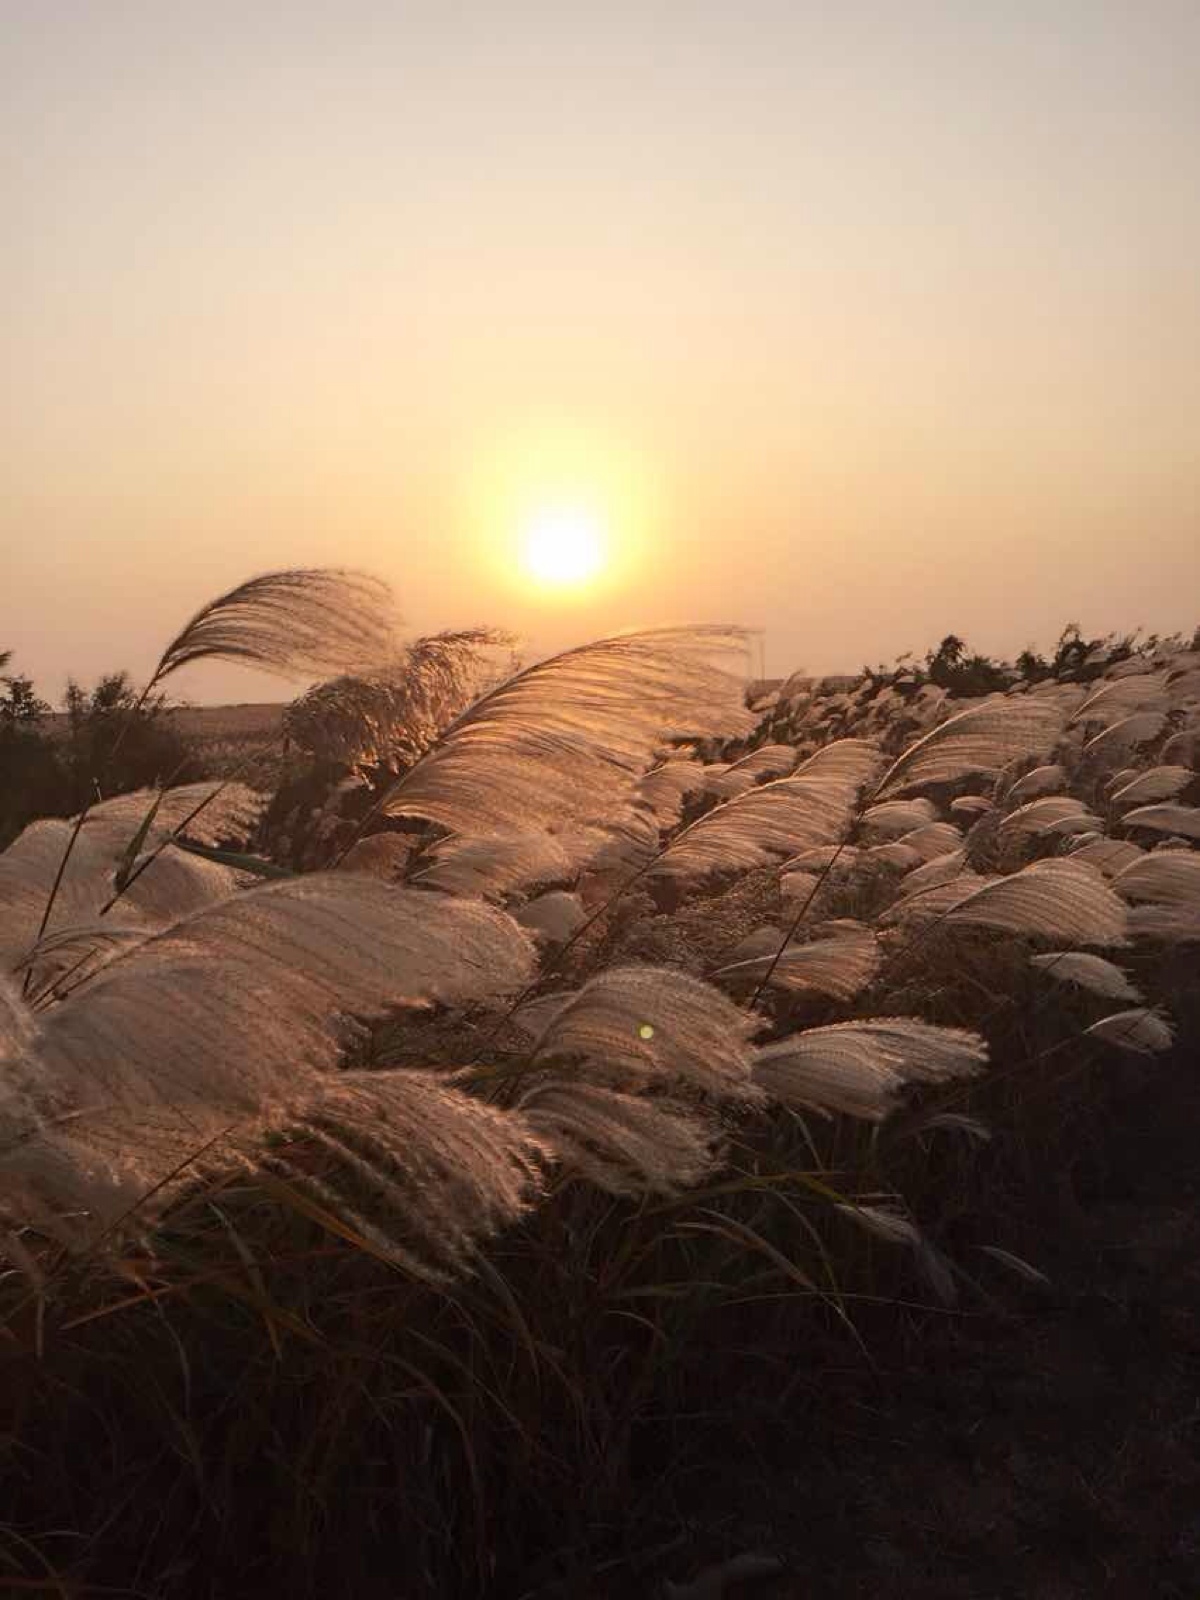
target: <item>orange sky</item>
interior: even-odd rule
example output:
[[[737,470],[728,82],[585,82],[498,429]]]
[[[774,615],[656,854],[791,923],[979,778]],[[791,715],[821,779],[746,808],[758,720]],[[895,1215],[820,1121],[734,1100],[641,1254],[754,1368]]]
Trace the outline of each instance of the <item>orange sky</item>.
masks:
[[[0,68],[0,319],[0,639],[47,692],[117,665],[145,673],[165,638],[197,603],[257,569],[318,561],[367,567],[390,579],[414,632],[484,621],[517,629],[538,652],[621,626],[668,620],[734,620],[765,628],[767,670],[852,668],[957,632],[989,652],[1051,642],[1061,627],[1189,629],[1200,621],[1200,7],[1192,0],[891,0],[610,3],[148,3],[5,0]],[[610,519],[619,558],[605,582],[570,599],[534,592],[511,559],[518,508],[565,493],[594,500]],[[220,668],[175,681],[195,699],[262,697],[265,681]]]

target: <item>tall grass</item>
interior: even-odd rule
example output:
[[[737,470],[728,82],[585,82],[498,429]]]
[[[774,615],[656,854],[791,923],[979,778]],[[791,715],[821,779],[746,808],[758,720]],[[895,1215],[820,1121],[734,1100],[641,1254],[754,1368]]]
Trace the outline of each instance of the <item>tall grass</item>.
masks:
[[[369,585],[307,573],[252,581],[201,610],[165,651],[155,682],[202,654],[342,668],[367,638],[381,656],[300,700],[288,725],[341,776],[322,871],[270,859],[263,797],[237,784],[125,797],[25,831],[1,857],[0,1157],[10,1532],[0,1557],[22,1581],[111,1584],[149,1593],[503,1593],[536,1551],[569,1569],[628,1507],[649,1440],[687,1452],[685,1417],[712,1413],[714,1371],[733,1396],[803,1375],[795,1351],[838,1336],[869,1357],[873,1320],[888,1303],[917,1318],[963,1314],[1037,1272],[999,1194],[1063,1157],[1083,1093],[1100,1100],[1106,1075],[1149,1070],[1195,1013],[1190,957],[1200,937],[1195,775],[1176,757],[1200,722],[1200,652],[1158,641],[1083,684],[1051,673],[965,705],[942,691],[907,695],[872,673],[848,689],[797,688],[747,711],[736,628],[665,629],[599,641],[488,684],[492,633],[394,645]],[[404,1554],[404,1578],[380,1586],[379,1563]],[[1001,1165],[987,1123],[1009,1130]]]

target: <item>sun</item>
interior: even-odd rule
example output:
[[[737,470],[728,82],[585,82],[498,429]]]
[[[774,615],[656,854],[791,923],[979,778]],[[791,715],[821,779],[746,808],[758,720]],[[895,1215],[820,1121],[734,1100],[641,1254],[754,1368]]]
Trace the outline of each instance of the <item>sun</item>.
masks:
[[[586,508],[555,506],[536,509],[526,520],[521,541],[521,561],[524,571],[541,586],[559,589],[583,587],[603,570],[606,559],[605,529],[599,514]]]

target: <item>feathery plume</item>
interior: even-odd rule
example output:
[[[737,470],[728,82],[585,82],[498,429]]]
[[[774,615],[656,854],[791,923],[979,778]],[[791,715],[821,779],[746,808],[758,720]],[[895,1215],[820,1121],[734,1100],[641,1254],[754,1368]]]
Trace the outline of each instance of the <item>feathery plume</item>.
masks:
[[[951,1263],[922,1233],[913,1220],[894,1205],[880,1206],[851,1203],[837,1203],[834,1208],[851,1219],[861,1228],[886,1242],[910,1247],[913,1251],[915,1264],[939,1300],[945,1305],[954,1305],[957,1299],[957,1288]]]
[[[830,843],[802,851],[782,864],[782,871],[824,872],[834,868],[851,873],[864,854],[858,847],[839,843]]]
[[[1051,1282],[1047,1275],[1022,1258],[1008,1251],[996,1246],[983,1245],[978,1247],[982,1253],[987,1255],[1026,1281],[1038,1285],[1047,1285]]]
[[[1190,839],[1200,839],[1200,808],[1176,803],[1164,803],[1139,808],[1125,814],[1121,819],[1121,826],[1142,828]]]
[[[780,892],[781,898],[788,909],[798,906],[806,910],[821,883],[821,876],[810,871],[794,870],[783,874],[780,879]]]
[[[413,874],[408,881],[415,887],[438,889],[451,894],[481,896],[502,894],[527,885],[565,880],[576,870],[578,863],[561,838],[544,831],[510,832],[477,838],[451,838],[435,845],[429,853],[430,864]]]
[[[384,808],[388,814],[418,816],[465,834],[511,831],[554,822],[591,823],[627,803],[636,781],[664,738],[727,735],[749,731],[754,719],[742,708],[742,681],[719,663],[744,650],[744,633],[728,627],[663,628],[611,638],[566,652],[526,669],[479,699],[451,723],[436,744],[390,790]]]
[[[333,569],[291,569],[261,574],[233,588],[202,607],[166,647],[149,682],[152,687],[188,663],[206,659],[238,661],[284,676],[335,672],[381,659],[390,652],[393,621],[388,587],[365,574]]]
[[[1056,763],[1036,767],[1017,780],[1008,791],[1007,799],[1021,803],[1059,792],[1066,784],[1066,774],[1062,766]]]
[[[894,868],[905,874],[922,864],[923,858],[920,852],[911,845],[902,840],[893,840],[870,848],[866,853],[868,859],[876,864]]]
[[[1140,847],[1129,841],[1104,838],[1088,839],[1082,838],[1077,842],[1069,840],[1067,846],[1072,858],[1096,868],[1110,878],[1144,854]]]
[[[43,937],[94,923],[114,894],[116,872],[127,843],[124,830],[109,821],[94,831],[89,818],[75,837],[73,823],[59,819],[42,819],[27,826],[0,857],[0,965],[10,969],[30,953],[45,915],[50,892],[61,867],[63,875]],[[135,879],[111,912],[115,926],[140,928],[149,932],[235,893],[246,880],[234,869],[167,845]]]
[[[979,774],[998,777],[1009,762],[1046,753],[1061,735],[1065,712],[1053,703],[1023,695],[985,702],[955,715],[910,746],[890,767],[877,791],[881,798],[933,784]]]
[[[879,1206],[838,1202],[833,1208],[869,1233],[885,1242],[919,1248],[923,1242],[923,1236],[912,1219],[893,1206]]]
[[[1125,761],[1132,750],[1157,738],[1166,726],[1166,715],[1160,711],[1140,711],[1107,726],[1084,745],[1083,756],[1093,758],[1101,758],[1108,761]]]
[[[589,981],[551,1014],[534,1047],[535,1062],[562,1057],[578,1058],[622,1083],[686,1083],[720,1098],[753,1102],[758,1096],[749,1075],[753,1052],[748,1041],[759,1024],[717,990],[676,968],[644,967],[610,968]]]
[[[840,783],[847,794],[856,794],[877,772],[881,763],[881,757],[875,745],[869,741],[856,738],[843,738],[825,745],[801,763],[794,771],[794,777],[816,780],[831,784]]]
[[[868,808],[863,815],[863,827],[868,833],[886,838],[902,836],[925,824],[935,822],[937,814],[936,809],[931,801],[923,797],[881,802]]]
[[[1121,968],[1104,958],[1084,952],[1066,951],[1035,955],[1030,958],[1030,964],[1058,982],[1075,985],[1107,998],[1140,1002],[1143,997]]]
[[[517,1108],[527,1124],[554,1154],[566,1172],[613,1194],[634,1196],[646,1193],[672,1193],[698,1182],[712,1168],[714,1129],[708,1121],[676,1104],[556,1075],[532,1087],[522,1096]]]
[[[1145,707],[1157,709],[1160,703],[1165,703],[1166,675],[1144,672],[1108,681],[1088,697],[1071,718],[1072,724],[1099,720],[1110,725]]]
[[[1112,887],[1131,900],[1156,902],[1160,904],[1188,907],[1200,913],[1200,853],[1178,849],[1171,849],[1142,854],[1112,878]]]
[[[771,925],[764,925],[755,929],[724,953],[724,960],[722,970],[742,962],[751,961],[759,957],[770,956],[777,950],[782,937],[783,929]]]
[[[339,1073],[316,1081],[210,1154],[201,1165],[219,1174],[233,1168],[277,1178],[337,1217],[416,1276],[438,1282],[469,1268],[481,1242],[521,1217],[541,1192],[540,1169],[549,1151],[526,1120],[465,1095],[428,1072],[404,1070]]]
[[[1005,844],[1047,834],[1067,835],[1077,833],[1103,831],[1102,819],[1087,812],[1082,802],[1072,796],[1060,795],[1047,795],[1023,804],[1003,818],[1000,827],[1000,838]]]
[[[704,769],[706,776],[704,786],[706,791],[721,798],[732,798],[764,780],[785,776],[796,767],[798,751],[791,745],[770,744],[758,748],[731,765],[723,766],[719,772],[713,765]]]
[[[356,874],[314,874],[257,889],[185,919],[110,964],[92,985],[46,1017],[41,1057],[53,1089],[76,1083],[80,1103],[99,1089],[105,1101],[136,1115],[169,1083],[205,1114],[256,1106],[266,1095],[286,1091],[304,1064],[328,1071],[336,1065],[339,1047],[327,1024],[334,1013],[379,1014],[389,1006],[497,998],[516,992],[533,974],[530,941],[506,914],[480,903],[401,891]]]
[[[1100,1039],[1119,1048],[1138,1054],[1156,1054],[1170,1049],[1174,1039],[1173,1029],[1158,1012],[1144,1008],[1135,1008],[1105,1016],[1085,1030],[1086,1035]]]
[[[109,919],[62,929],[43,938],[19,964],[19,969],[28,967],[38,973],[38,987],[53,976],[76,966],[76,957],[91,955],[101,963],[149,938],[153,930],[139,925],[132,928]]]
[[[623,815],[619,813],[605,825],[601,834],[602,841],[586,863],[587,873],[620,878],[642,871],[648,866],[660,850],[662,829],[660,814],[636,804]]]
[[[409,836],[394,832],[380,832],[358,839],[334,866],[334,870],[363,873],[390,882],[395,882],[402,876],[416,842]]]
[[[38,930],[55,877],[63,863],[74,830],[71,824],[60,819],[41,819],[29,824],[0,856],[0,966],[9,969],[27,953],[38,937]],[[82,832],[66,862],[54,907],[54,924],[47,932],[93,920],[112,890],[113,852],[102,849]]]
[[[252,877],[224,864],[181,849],[167,847],[155,855],[152,861],[145,855],[133,862],[133,871],[146,865],[125,891],[123,901],[141,922],[153,929],[162,928],[182,917],[224,900],[253,881]]]
[[[312,686],[285,710],[283,724],[285,735],[313,757],[350,768],[382,766],[401,771],[422,756],[453,718],[460,714],[497,674],[495,651],[513,643],[511,636],[495,630],[474,627],[420,638],[406,645],[398,657],[366,673],[346,674]]]
[[[1168,943],[1188,943],[1200,941],[1200,911],[1188,907],[1153,904],[1133,905],[1128,914],[1129,931],[1135,938],[1157,940]]]
[[[144,841],[148,849],[180,830],[180,836],[206,847],[245,842],[264,810],[266,797],[243,783],[208,780],[161,790],[141,789],[93,804],[84,823],[84,833],[91,839],[114,847],[114,860],[143,823],[152,806],[157,807]]]
[[[886,1116],[902,1086],[908,1081],[932,1083],[977,1073],[988,1059],[984,1039],[969,1030],[936,1026],[909,1018],[878,1018],[806,1030],[759,1049],[754,1061],[754,1081],[778,1102],[824,1114],[836,1111],[874,1122]]]
[[[922,863],[929,862],[961,847],[963,837],[959,829],[949,822],[941,821],[927,824],[902,835],[898,843],[915,853]]]
[[[871,746],[848,739],[825,747],[788,777],[762,784],[706,813],[671,840],[651,869],[651,876],[698,877],[714,871],[761,866],[803,850],[838,840],[846,831],[858,789],[875,768],[879,757]]]
[[[950,802],[950,811],[955,814],[970,818],[978,818],[994,809],[994,801],[986,796],[976,795],[965,795],[956,798]]]
[[[711,810],[671,840],[650,870],[653,877],[697,878],[716,871],[758,868],[797,851],[837,839],[848,827],[852,802],[839,783],[831,787],[817,780],[789,777],[759,786]]]
[[[23,1000],[18,990],[0,970],[0,1063],[6,1063],[21,1056],[33,1044],[37,1030],[33,1013]]]
[[[966,850],[960,847],[933,858],[907,873],[900,887],[900,895],[907,896],[952,881],[960,877],[966,866]]]
[[[1138,775],[1113,792],[1111,799],[1115,805],[1139,805],[1166,800],[1172,800],[1192,782],[1195,775],[1189,767],[1168,764],[1154,767]]]
[[[679,820],[683,799],[705,787],[704,768],[698,762],[672,759],[662,762],[639,779],[634,790],[635,801],[648,809],[654,816],[660,826],[671,826]]]
[[[1165,763],[1184,763],[1194,772],[1200,763],[1200,726],[1186,726],[1170,736],[1163,744],[1159,758]]]
[[[579,895],[561,890],[555,890],[543,894],[529,901],[515,913],[515,919],[520,925],[539,937],[553,943],[565,943],[587,918]]]
[[[1071,858],[1038,861],[1011,875],[987,881],[958,895],[959,880],[900,901],[881,921],[897,918],[935,918],[949,926],[970,926],[993,929],[1022,936],[1089,945],[1119,945],[1126,942],[1126,907],[1098,871]]]
[[[513,1012],[509,1020],[531,1038],[539,1039],[548,1027],[553,1017],[579,993],[578,989],[566,989],[552,992],[524,1002]]]
[[[35,1060],[38,1105],[49,1112],[72,1111],[70,1138],[45,1136],[22,1156],[26,1168],[48,1165],[57,1175],[67,1204],[80,1199],[100,1217],[119,1214],[131,1189],[140,1193],[164,1177],[179,1158],[235,1124],[257,1125],[311,1090],[337,1066],[346,1034],[340,1017],[380,1014],[389,1007],[507,996],[528,982],[534,964],[529,938],[505,914],[478,902],[400,891],[360,875],[316,874],[260,888],[192,916],[114,960],[78,994],[44,1015]]]
[[[790,944],[775,963],[770,980],[773,986],[795,991],[813,990],[844,1001],[851,1000],[872,981],[880,966],[881,956],[879,944],[873,933],[866,931],[817,940],[804,944]],[[778,930],[771,930],[770,949],[722,966],[714,976],[731,981],[757,981],[769,970],[782,937]]]

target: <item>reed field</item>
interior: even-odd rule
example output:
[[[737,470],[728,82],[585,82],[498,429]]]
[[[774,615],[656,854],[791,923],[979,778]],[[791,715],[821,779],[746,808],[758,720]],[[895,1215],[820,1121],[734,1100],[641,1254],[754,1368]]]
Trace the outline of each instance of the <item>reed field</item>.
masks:
[[[1200,1368],[1194,1177],[1200,914],[1200,638],[1063,639],[1054,658],[987,663],[951,637],[926,662],[749,686],[747,634],[736,626],[668,627],[599,640],[523,667],[493,629],[402,638],[384,587],[355,573],[299,569],[255,578],[204,606],[167,644],[150,682],[105,711],[77,797],[23,824],[0,855],[1,1590],[77,1596],[738,1596],[1194,1594],[1200,1582],[1195,1384]],[[190,663],[235,661],[314,684],[288,705],[171,711]],[[149,714],[172,719],[194,768],[128,767]]]

